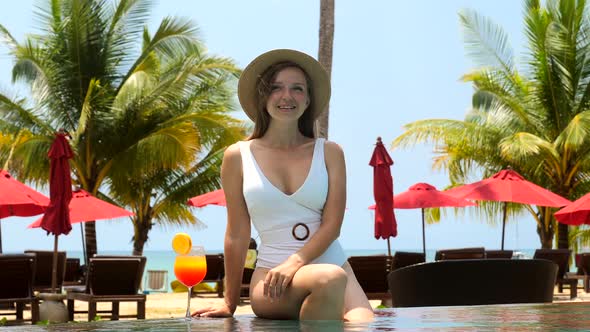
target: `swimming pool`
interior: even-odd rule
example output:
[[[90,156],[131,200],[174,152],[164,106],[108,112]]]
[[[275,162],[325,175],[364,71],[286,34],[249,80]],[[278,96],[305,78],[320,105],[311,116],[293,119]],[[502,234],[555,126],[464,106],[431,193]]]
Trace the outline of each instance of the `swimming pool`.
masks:
[[[200,318],[188,322],[181,319],[106,321],[60,324],[45,326],[19,326],[9,327],[14,331],[49,331],[53,332],[90,331],[146,331],[153,332],[157,331],[174,332],[215,331],[317,331],[325,332],[340,331],[492,331],[500,330],[519,331],[537,330],[542,331],[588,331],[590,324],[590,302],[573,302],[554,304],[530,304],[440,307],[400,308],[377,310],[375,321],[368,323],[347,323],[332,321],[309,322],[266,320],[257,318],[252,315],[240,315],[233,318],[222,319]]]

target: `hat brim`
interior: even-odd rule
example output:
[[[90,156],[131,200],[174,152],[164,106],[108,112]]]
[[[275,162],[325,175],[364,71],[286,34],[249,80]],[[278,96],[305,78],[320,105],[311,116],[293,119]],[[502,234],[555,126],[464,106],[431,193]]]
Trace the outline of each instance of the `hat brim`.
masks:
[[[328,106],[331,92],[329,75],[322,65],[314,58],[302,52],[289,49],[276,49],[264,53],[257,57],[243,70],[238,83],[238,97],[242,108],[249,118],[255,121],[257,114],[257,107],[258,93],[256,88],[259,79],[266,69],[271,65],[282,62],[293,62],[300,66],[306,73],[309,77],[312,83],[312,90],[311,94],[313,109],[312,119],[316,119]]]

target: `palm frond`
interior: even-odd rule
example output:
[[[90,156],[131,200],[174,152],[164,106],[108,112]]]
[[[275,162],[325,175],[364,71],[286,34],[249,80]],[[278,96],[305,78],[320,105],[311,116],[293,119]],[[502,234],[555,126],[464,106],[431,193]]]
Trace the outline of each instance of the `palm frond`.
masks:
[[[464,36],[467,50],[469,55],[481,66],[492,66],[502,70],[510,77],[513,73],[513,51],[508,42],[508,36],[501,27],[494,23],[489,19],[480,15],[476,12],[471,10],[464,10],[459,13],[460,20],[464,30]]]

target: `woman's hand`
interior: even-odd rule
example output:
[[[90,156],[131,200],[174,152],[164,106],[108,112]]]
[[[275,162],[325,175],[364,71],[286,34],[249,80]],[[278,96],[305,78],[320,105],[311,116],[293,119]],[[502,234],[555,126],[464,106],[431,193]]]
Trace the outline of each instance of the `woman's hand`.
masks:
[[[264,281],[263,295],[270,297],[271,301],[274,299],[279,299],[291,282],[296,272],[305,264],[303,259],[297,254],[293,254],[284,262],[268,272]]]
[[[193,318],[194,317],[232,317],[235,310],[236,309],[232,310],[228,304],[224,302],[223,304],[217,307],[210,307],[199,309],[192,313]]]

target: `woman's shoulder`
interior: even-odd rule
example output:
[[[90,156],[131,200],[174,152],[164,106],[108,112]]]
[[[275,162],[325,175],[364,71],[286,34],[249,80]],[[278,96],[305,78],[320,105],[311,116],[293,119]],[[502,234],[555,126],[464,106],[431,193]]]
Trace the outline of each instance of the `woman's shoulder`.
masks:
[[[241,154],[240,149],[241,141],[237,141],[239,142],[234,143],[227,147],[224,153],[223,161],[228,164],[230,165],[241,164]]]
[[[335,142],[327,139],[323,139],[324,141],[324,146],[325,154],[334,154],[338,155],[339,154],[343,154],[343,150],[341,146]]]
[[[335,142],[326,140],[324,142],[324,159],[327,165],[329,166],[333,164],[336,165],[340,164],[344,162],[344,154],[343,150],[341,146]]]

